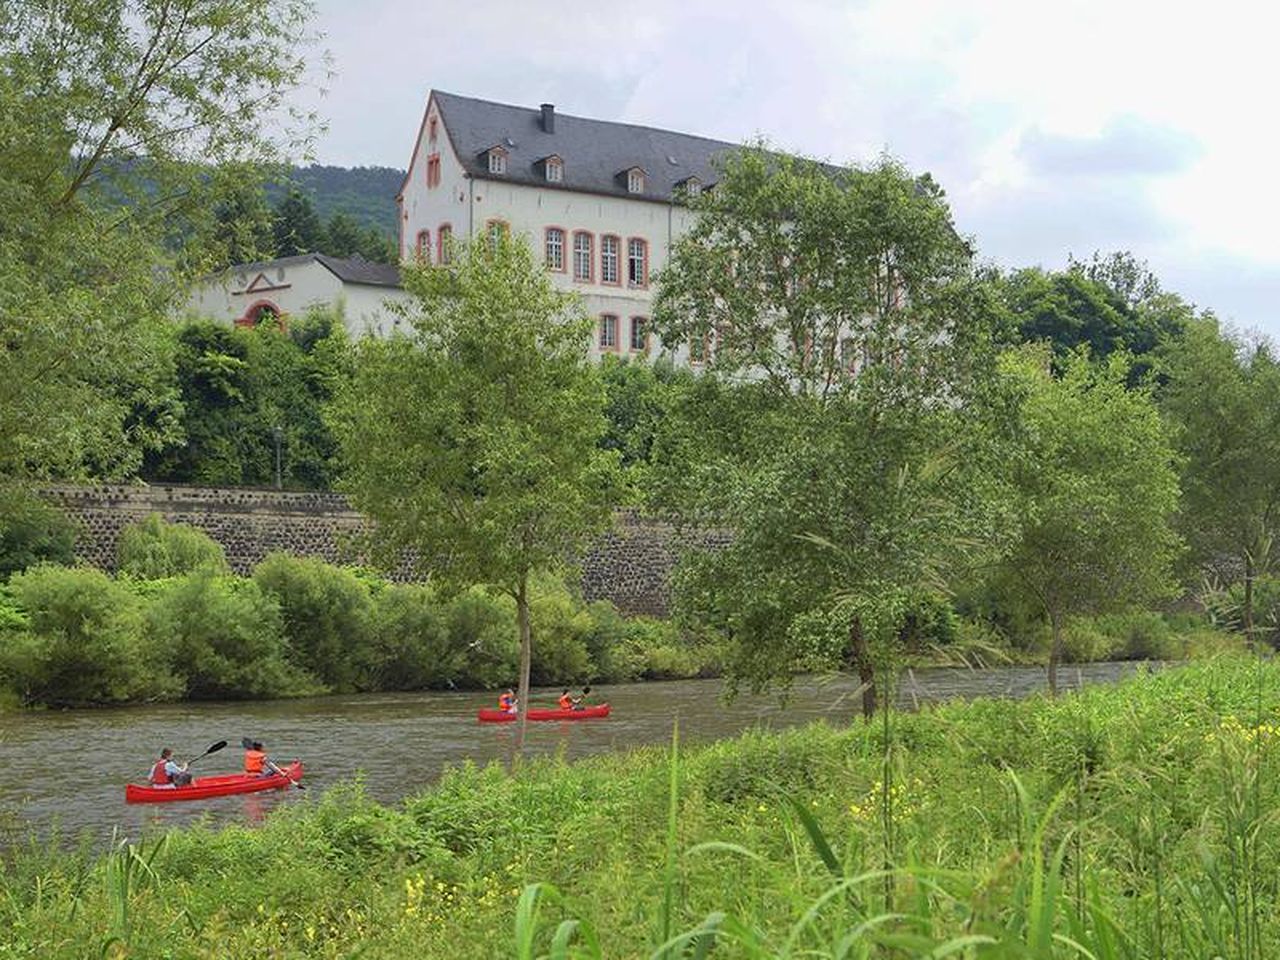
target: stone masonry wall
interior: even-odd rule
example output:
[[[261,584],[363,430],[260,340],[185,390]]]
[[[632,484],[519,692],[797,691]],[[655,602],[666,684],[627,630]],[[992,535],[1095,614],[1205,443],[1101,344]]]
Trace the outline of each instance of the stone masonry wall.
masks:
[[[47,494],[81,525],[76,551],[82,560],[106,570],[114,569],[117,543],[123,528],[157,512],[169,521],[188,524],[204,531],[224,546],[232,569],[244,574],[273,550],[339,563],[359,560],[351,542],[367,522],[341,495],[240,488],[212,488],[176,485],[60,485],[47,488]],[[668,579],[679,548],[673,530],[667,524],[643,518],[631,511],[619,511],[614,526],[584,558],[582,588],[587,600],[608,599],[625,613],[663,616],[669,608]]]

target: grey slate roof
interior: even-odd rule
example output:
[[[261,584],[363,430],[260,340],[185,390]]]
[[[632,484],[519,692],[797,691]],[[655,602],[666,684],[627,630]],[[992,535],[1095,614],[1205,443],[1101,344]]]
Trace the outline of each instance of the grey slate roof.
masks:
[[[319,263],[345,283],[392,287],[399,288],[399,266],[392,264],[373,263],[358,256],[350,258],[340,258],[317,253],[306,253],[272,260],[232,265],[227,272],[255,273],[278,267],[298,266],[313,261]]]
[[[543,131],[540,108],[507,105],[433,90],[446,131],[467,173],[477,178],[667,202],[672,199],[678,184],[690,177],[697,177],[705,187],[719,179],[712,159],[739,149],[740,145],[675,132],[622,123],[590,119],[555,113],[553,133]],[[489,174],[485,151],[499,145],[508,152],[507,174]],[[554,154],[563,160],[563,182],[547,183],[539,161]],[[623,172],[637,166],[647,174],[644,194],[628,194]]]

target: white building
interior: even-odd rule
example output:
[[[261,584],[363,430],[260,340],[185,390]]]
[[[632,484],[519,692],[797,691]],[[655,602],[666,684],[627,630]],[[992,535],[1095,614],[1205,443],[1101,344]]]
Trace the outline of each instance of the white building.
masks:
[[[665,266],[673,244],[694,216],[682,200],[715,182],[714,159],[739,148],[730,143],[646,127],[557,114],[553,105],[519,107],[434,91],[430,92],[404,180],[397,196],[400,258],[437,262],[446,255],[449,238],[475,239],[502,230],[524,235],[542,255],[556,284],[582,294],[586,310],[598,320],[593,354],[650,355],[660,348],[649,331],[653,294],[650,278]],[[383,304],[388,297],[402,297],[395,268],[313,254],[233,268],[198,285],[190,303],[195,312],[249,325],[264,310],[287,316],[314,304],[344,299],[348,330],[386,334],[396,323]]]
[[[429,96],[399,196],[400,256],[440,260],[449,236],[475,238],[497,230],[522,233],[543,256],[557,285],[581,293],[588,312],[597,318],[594,353],[645,354],[658,349],[648,330],[653,294],[649,278],[665,265],[674,240],[688,227],[692,215],[681,199],[713,184],[715,158],[739,148],[726,142],[633,125],[557,114],[553,105],[518,107],[433,91]]]
[[[194,285],[186,305],[190,313],[250,327],[269,315],[288,323],[289,317],[300,317],[314,306],[341,307],[347,331],[354,336],[367,334],[386,335],[396,322],[386,308],[386,301],[407,298],[400,286],[398,266],[367,262],[360,258],[343,259],[314,253],[231,267]]]

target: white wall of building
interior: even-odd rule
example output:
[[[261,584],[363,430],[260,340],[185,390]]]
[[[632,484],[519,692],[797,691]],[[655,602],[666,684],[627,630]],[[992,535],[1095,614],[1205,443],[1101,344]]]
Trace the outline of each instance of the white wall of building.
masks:
[[[506,222],[513,235],[524,235],[539,258],[544,257],[545,229],[556,226],[564,231],[563,271],[550,273],[557,286],[582,294],[585,310],[597,320],[597,334],[593,339],[593,355],[629,353],[632,320],[648,321],[652,314],[653,276],[667,264],[673,242],[688,228],[693,215],[686,207],[672,203],[593,194],[552,186],[542,188],[494,179],[473,179],[463,170],[432,99],[427,108],[400,197],[400,247],[402,259],[416,256],[420,234],[429,240],[431,262],[438,259],[440,226],[449,225],[455,238],[473,240],[485,236],[490,221]],[[649,284],[634,288],[627,281],[628,241],[635,236],[647,242]],[[592,237],[592,278],[589,282],[573,279],[573,236],[579,230]],[[601,238],[606,235],[619,237],[619,285],[601,283]],[[617,345],[608,351],[600,348],[599,319],[603,313],[618,317]],[[439,157],[439,183],[427,185],[431,157]],[[654,357],[665,348],[650,336],[648,354]],[[688,359],[683,345],[675,353],[681,359]],[[436,140],[430,141],[433,118]]]

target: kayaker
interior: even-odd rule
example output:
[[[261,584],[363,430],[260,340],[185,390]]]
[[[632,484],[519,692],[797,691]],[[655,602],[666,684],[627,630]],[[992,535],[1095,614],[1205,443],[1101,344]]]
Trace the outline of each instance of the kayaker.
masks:
[[[188,772],[185,765],[181,765],[172,759],[172,749],[166,746],[161,752],[159,759],[152,765],[148,777],[148,783],[153,786],[174,788],[190,784],[193,778],[192,774]]]
[[[585,701],[591,690],[591,686],[584,686],[581,696],[572,699],[572,709],[577,710],[585,710],[587,706]]]
[[[244,773],[258,776],[271,776],[273,766],[264,751],[262,741],[253,741],[245,748],[244,763]]]
[[[576,700],[570,695],[569,688],[564,689],[558,700],[558,708],[561,710],[571,710],[575,708]]]
[[[498,709],[505,713],[514,714],[518,712],[518,701],[513,688],[508,688],[499,698]]]

